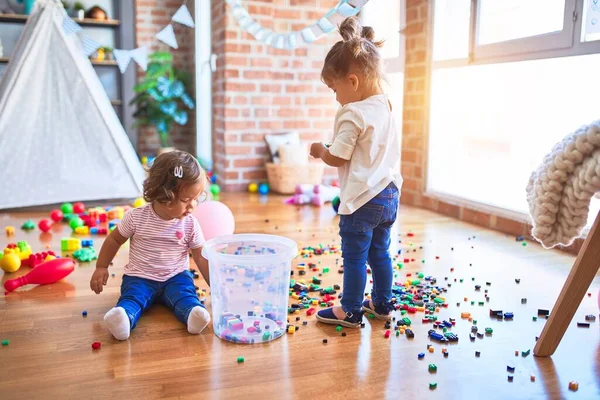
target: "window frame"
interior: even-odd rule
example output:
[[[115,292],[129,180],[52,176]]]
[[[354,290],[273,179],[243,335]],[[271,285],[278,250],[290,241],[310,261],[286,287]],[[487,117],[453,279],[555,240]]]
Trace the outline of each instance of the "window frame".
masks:
[[[431,69],[444,68],[452,68],[462,66],[500,63],[573,56],[600,53],[600,40],[585,42],[581,42],[584,25],[584,10],[585,0],[565,0],[565,12],[563,26],[563,31],[549,34],[528,37],[484,45],[476,44],[479,10],[481,0],[471,0],[471,14],[469,34],[469,57],[454,59],[432,61]],[[431,25],[431,35],[433,35],[433,28],[435,24],[435,1],[431,1],[430,5]],[[434,44],[432,39],[430,51],[433,51]]]

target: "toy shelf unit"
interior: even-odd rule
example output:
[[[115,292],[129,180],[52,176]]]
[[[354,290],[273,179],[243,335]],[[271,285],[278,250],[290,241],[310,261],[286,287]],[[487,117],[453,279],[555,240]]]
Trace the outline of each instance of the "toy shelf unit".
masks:
[[[128,68],[125,74],[121,74],[117,63],[112,54],[114,48],[133,49],[135,45],[135,21],[134,0],[84,0],[76,1],[69,0],[62,2],[68,7],[67,12],[71,18],[81,26],[85,35],[101,44],[102,48],[89,58],[115,110],[133,145],[137,147],[137,132],[133,127],[133,110],[129,103],[134,96],[133,88],[135,84],[136,70],[132,67]],[[19,7],[19,2],[8,2],[11,9],[0,9],[0,67],[0,80],[29,17],[23,13],[23,6]],[[102,11],[96,13],[93,18],[88,14],[94,7],[99,7]]]

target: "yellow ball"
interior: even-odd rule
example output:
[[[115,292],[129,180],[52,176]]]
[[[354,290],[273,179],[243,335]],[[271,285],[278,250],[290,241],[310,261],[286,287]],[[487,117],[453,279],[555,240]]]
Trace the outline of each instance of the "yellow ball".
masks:
[[[248,186],[248,191],[251,193],[257,193],[258,191],[258,184],[256,183],[250,183]]]
[[[0,268],[2,268],[5,272],[9,272],[9,273],[17,271],[20,267],[21,265],[21,261],[18,255],[13,253],[8,253],[10,254],[5,254],[1,260],[0,261]]]
[[[142,207],[142,206],[146,205],[146,201],[142,198],[140,197],[135,200],[133,206],[136,208]]]

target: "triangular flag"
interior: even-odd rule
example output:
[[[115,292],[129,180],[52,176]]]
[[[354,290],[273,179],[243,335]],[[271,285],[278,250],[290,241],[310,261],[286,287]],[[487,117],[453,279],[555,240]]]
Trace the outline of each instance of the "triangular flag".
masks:
[[[101,44],[92,39],[87,36],[83,35],[81,38],[81,42],[82,44],[83,50],[86,56],[90,56],[97,50],[101,47]]]
[[[147,47],[143,46],[142,46],[130,52],[131,58],[133,58],[142,69],[142,70],[146,71],[147,70],[148,60],[148,51]]]
[[[126,70],[130,62],[132,57],[131,55],[131,51],[128,50],[114,49],[113,54],[121,72],[121,73],[125,73]]]
[[[177,11],[173,16],[172,19],[173,21],[189,27],[194,28],[195,26],[194,21],[188,9],[184,3]]]
[[[78,24],[72,19],[66,15],[65,14],[63,21],[63,25],[62,25],[64,32],[68,35],[70,35],[82,31],[82,27]]]
[[[178,49],[178,45],[174,32],[172,24],[169,24],[155,36],[158,39],[171,47],[175,49]]]

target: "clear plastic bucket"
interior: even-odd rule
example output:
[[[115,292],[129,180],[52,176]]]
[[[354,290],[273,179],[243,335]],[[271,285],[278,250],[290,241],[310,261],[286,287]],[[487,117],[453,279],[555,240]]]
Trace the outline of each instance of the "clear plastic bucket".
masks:
[[[239,343],[257,343],[270,341],[279,337],[285,333],[287,321],[291,262],[298,255],[297,244],[288,238],[272,235],[250,234],[238,234],[215,238],[205,243],[202,254],[209,262],[213,327],[215,334],[223,340]]]

